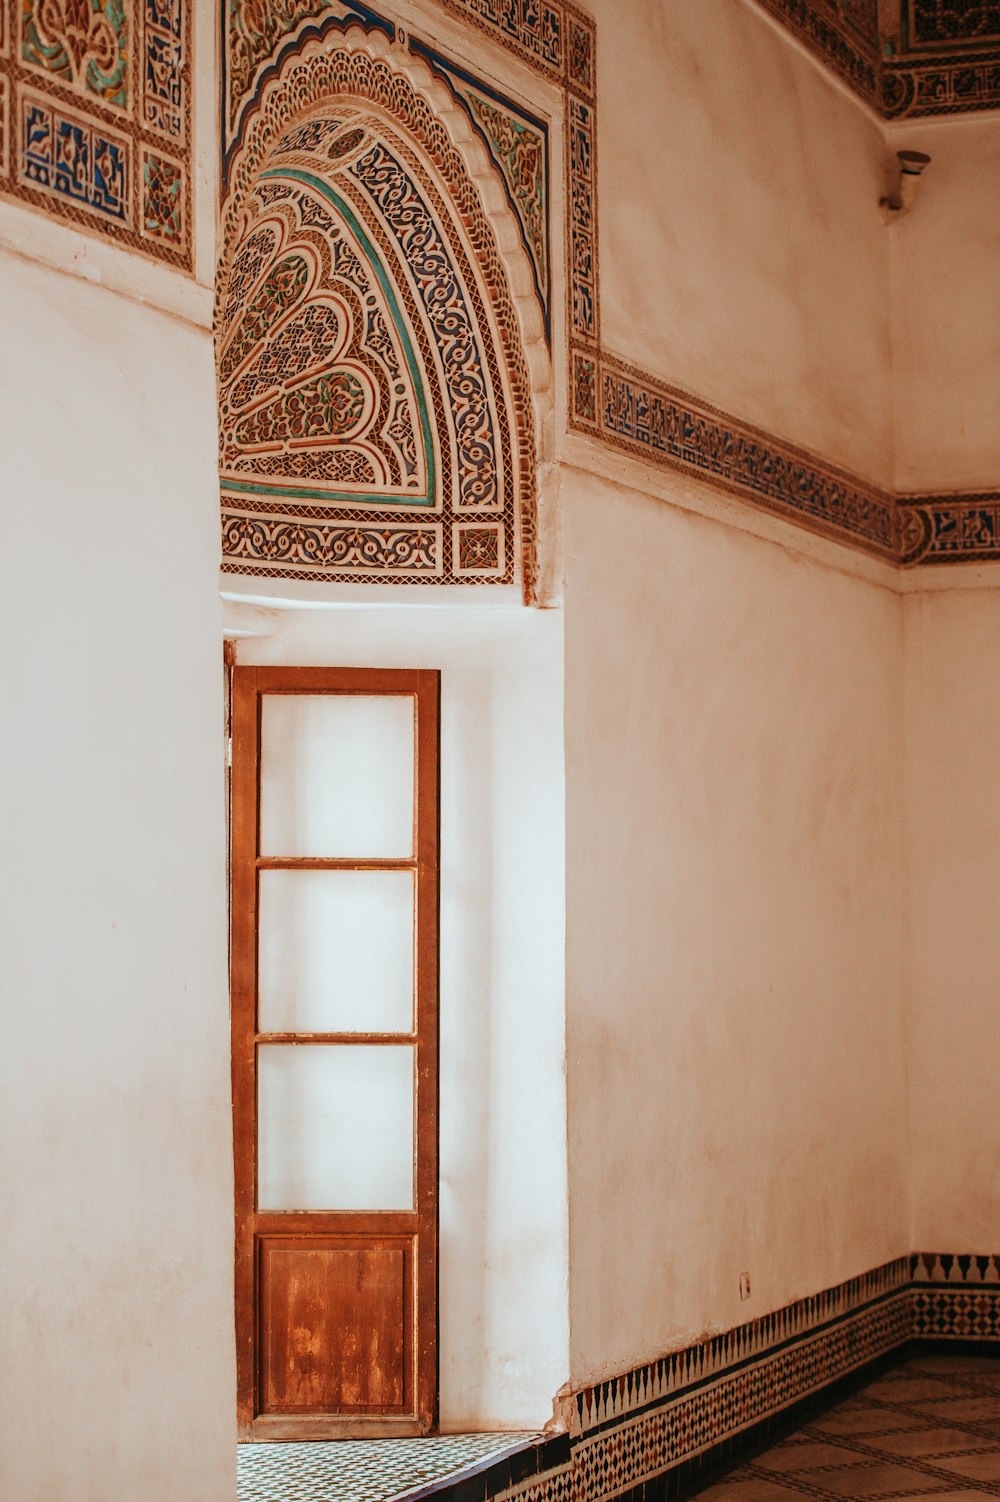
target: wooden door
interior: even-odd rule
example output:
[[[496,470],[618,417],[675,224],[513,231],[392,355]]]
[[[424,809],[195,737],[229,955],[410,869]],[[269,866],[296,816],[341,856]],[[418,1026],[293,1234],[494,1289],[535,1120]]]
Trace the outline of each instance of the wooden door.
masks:
[[[424,1434],[436,1425],[438,794],[438,675],[434,672],[235,667],[232,682],[232,1001],[239,1435],[244,1439]]]

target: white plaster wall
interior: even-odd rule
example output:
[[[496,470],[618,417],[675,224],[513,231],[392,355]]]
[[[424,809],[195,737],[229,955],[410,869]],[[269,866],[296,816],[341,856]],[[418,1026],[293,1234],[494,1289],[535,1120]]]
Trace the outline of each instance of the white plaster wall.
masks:
[[[897,435],[896,486],[904,492],[997,489],[1000,472],[1000,198],[1000,117],[994,115],[916,122],[889,131],[892,154],[901,149],[923,150],[933,158],[923,174],[914,208],[888,229],[892,255],[895,420]]]
[[[2,860],[3,1047],[0,1053],[0,1326],[5,1334],[0,1390],[6,1432],[0,1456],[0,1493],[11,1502],[221,1501],[234,1495],[234,1344],[232,1322],[232,1200],[225,947],[224,826],[213,369],[209,335],[107,291],[0,252],[0,488],[4,519],[4,730],[0,739]]]
[[[576,1384],[774,1309],[908,1251],[908,1178],[901,937],[902,825],[902,621],[895,594],[771,543],[581,475],[564,479],[566,576],[567,903],[571,1365]],[[752,1299],[739,1301],[739,1277],[750,1272]]]
[[[997,997],[1000,992],[1000,925],[997,915],[1000,866],[1000,594],[995,588],[917,594],[906,599],[908,872],[909,894],[911,1143],[913,1171],[912,1243],[915,1250],[977,1252],[996,1250],[1000,1201],[1000,1101],[996,1068]]]
[[[589,7],[598,23],[598,151],[602,333],[606,346],[664,380],[884,485],[892,482],[888,242],[877,203],[884,188],[884,145],[877,120],[746,0],[594,0]]]
[[[550,1418],[553,1396],[568,1376],[566,1141],[564,1062],[564,797],[562,695],[562,619],[558,613],[487,607],[386,606],[276,612],[272,635],[237,645],[240,663],[431,668],[441,670],[440,1258],[440,1405],[444,1430],[539,1426]]]

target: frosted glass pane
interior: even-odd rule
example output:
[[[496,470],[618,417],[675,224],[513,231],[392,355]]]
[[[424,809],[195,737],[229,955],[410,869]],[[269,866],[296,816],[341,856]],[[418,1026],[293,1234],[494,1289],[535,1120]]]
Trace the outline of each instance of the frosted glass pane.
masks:
[[[262,700],[261,755],[261,854],[279,856],[407,858],[413,853],[414,703],[412,696],[265,695]]]
[[[413,1208],[413,1045],[262,1045],[258,1050],[258,1206],[263,1210],[409,1210]]]
[[[414,877],[412,871],[359,871],[263,870],[260,876],[259,1008],[260,1030],[285,1032],[334,1031],[410,1032],[413,1025],[413,965]]]

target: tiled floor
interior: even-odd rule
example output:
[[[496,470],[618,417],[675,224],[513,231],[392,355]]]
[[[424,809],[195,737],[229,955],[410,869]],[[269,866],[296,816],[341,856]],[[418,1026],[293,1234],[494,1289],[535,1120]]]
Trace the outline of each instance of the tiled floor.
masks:
[[[843,1502],[920,1498],[924,1502],[967,1502],[985,1495],[1000,1497],[1000,1361],[991,1358],[935,1355],[916,1357],[884,1375],[698,1495],[698,1502],[788,1502],[795,1496]]]
[[[327,1443],[252,1443],[239,1445],[237,1453],[237,1502],[377,1502],[415,1492],[446,1479],[459,1479],[532,1442],[538,1435],[505,1432],[456,1435],[407,1440],[340,1441]]]

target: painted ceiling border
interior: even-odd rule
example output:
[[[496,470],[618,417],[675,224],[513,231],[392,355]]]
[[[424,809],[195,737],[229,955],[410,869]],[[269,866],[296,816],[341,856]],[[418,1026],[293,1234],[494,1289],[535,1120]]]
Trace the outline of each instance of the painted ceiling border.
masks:
[[[902,567],[1000,561],[1000,490],[897,496],[708,404],[617,357],[603,345],[600,332],[596,90],[597,38],[595,21],[569,0],[436,0],[441,8],[491,37],[560,88],[564,99],[566,294],[569,427],[643,461],[695,477],[808,530]],[[783,23],[845,79],[873,104],[885,85],[876,45],[846,23],[833,0],[754,0],[757,5]],[[301,0],[306,23],[290,27],[282,42],[301,41],[305,30],[359,24],[405,38],[408,47],[426,57],[427,47],[360,0],[340,0],[341,20],[332,17],[326,0]],[[246,116],[246,100],[235,114],[229,105],[225,36],[220,107],[224,156],[223,179],[241,133],[226,124]],[[935,109],[902,103],[892,115],[942,113],[1000,105],[1000,48],[991,63],[996,75],[995,105],[940,102]],[[281,65],[282,45],[256,70],[253,97]],[[220,11],[224,27],[236,0],[221,0]],[[919,59],[920,69],[939,69],[940,58]],[[951,56],[948,68],[968,67],[968,59]]]
[[[894,28],[880,27],[874,3],[868,33],[853,23],[845,0],[754,0],[756,4],[794,35],[805,47],[886,120],[940,116],[1000,108],[1000,33],[989,33],[978,42],[974,37],[919,40],[913,14],[923,0],[902,0],[899,22]]]

